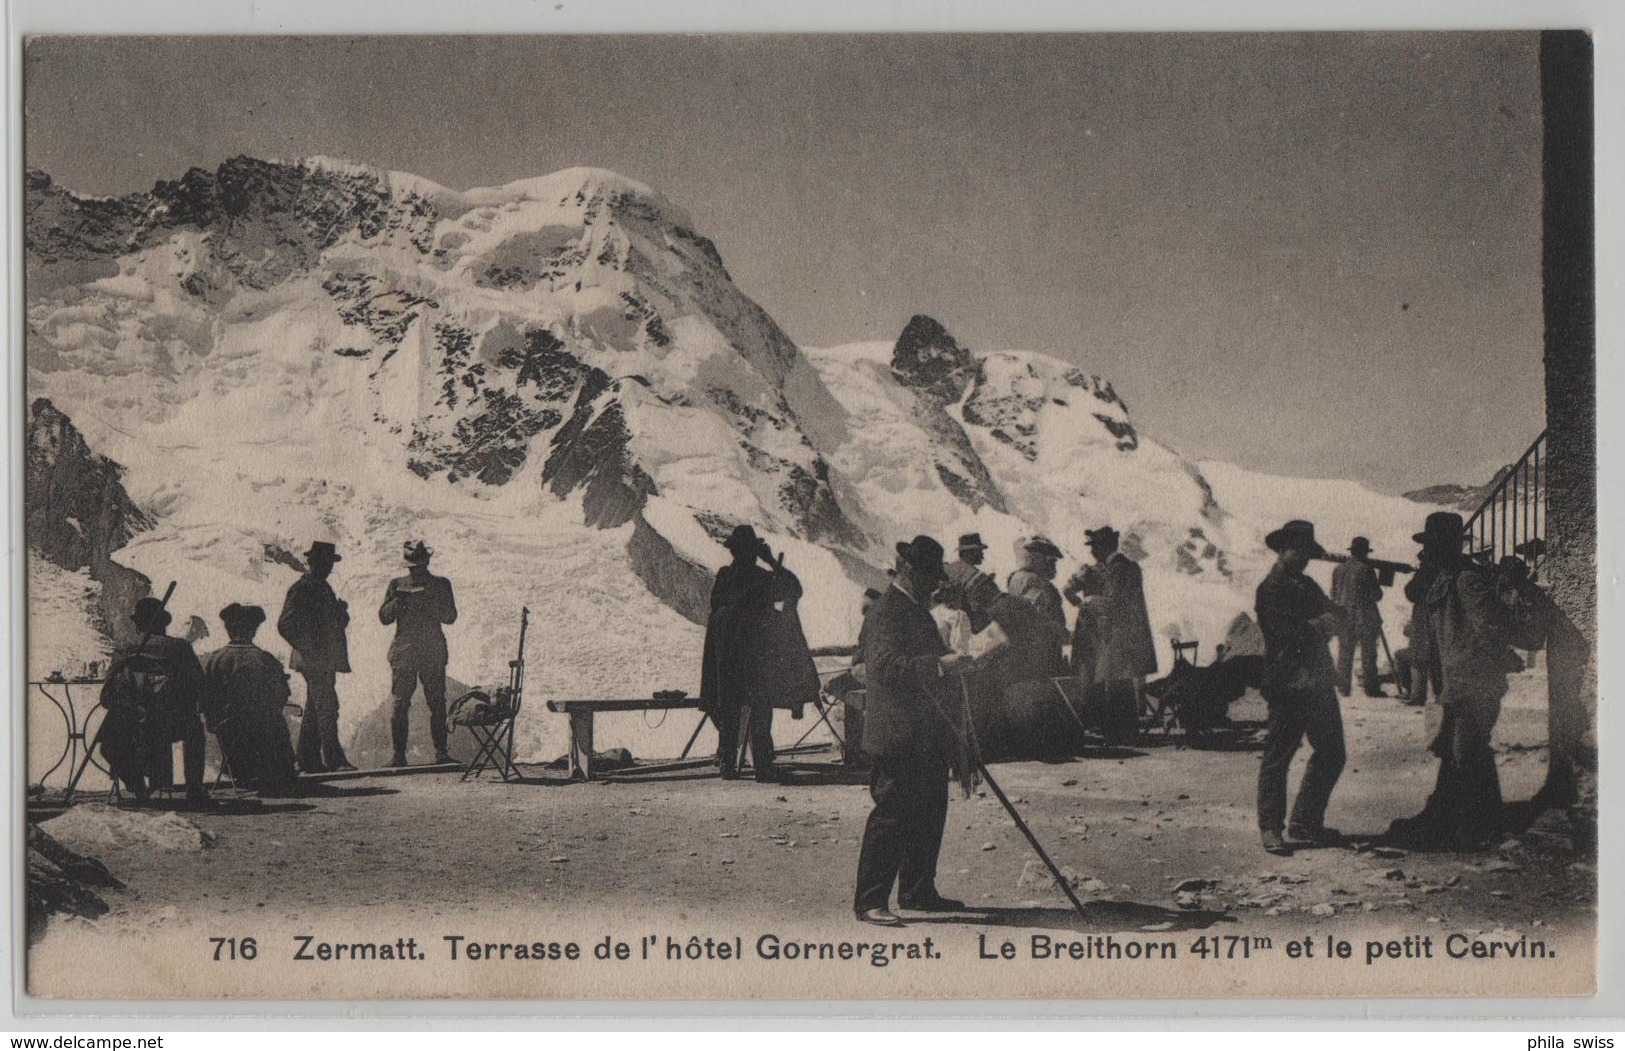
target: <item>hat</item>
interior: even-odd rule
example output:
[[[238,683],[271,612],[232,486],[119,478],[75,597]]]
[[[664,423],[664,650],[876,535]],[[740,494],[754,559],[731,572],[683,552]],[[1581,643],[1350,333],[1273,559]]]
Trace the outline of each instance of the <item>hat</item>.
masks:
[[[1108,524],[1097,529],[1085,530],[1085,535],[1090,545],[1103,544],[1116,545],[1120,539],[1119,532]]]
[[[911,542],[900,542],[895,545],[898,556],[915,569],[931,574],[935,579],[943,579],[945,575],[942,546],[933,537],[918,534]]]
[[[1302,520],[1291,520],[1265,537],[1265,543],[1268,548],[1279,553],[1291,549],[1303,550],[1312,558],[1323,557],[1326,553],[1324,547],[1315,539],[1313,523]]]
[[[742,524],[735,527],[727,538],[722,542],[722,546],[731,551],[737,552],[742,550],[750,552],[759,551],[766,548],[766,544],[756,533],[753,527],[748,524]]]
[[[1034,535],[1022,544],[1023,550],[1043,552],[1056,559],[1062,558],[1063,554],[1056,544],[1042,535]]]
[[[1356,536],[1351,542],[1349,549],[1350,553],[1356,555],[1364,555],[1370,553],[1371,549],[1371,544],[1368,538],[1361,536]]]
[[[325,560],[331,563],[335,563],[342,560],[341,556],[337,553],[335,545],[330,542],[314,541],[305,554],[306,561],[318,561]]]
[[[1422,532],[1413,535],[1413,540],[1427,547],[1460,551],[1463,542],[1465,525],[1463,517],[1457,512],[1440,511],[1428,515]]]
[[[266,614],[262,607],[255,605],[246,606],[236,603],[232,603],[219,611],[219,619],[227,626],[228,630],[234,626],[257,627],[266,620]]]
[[[987,546],[981,539],[979,531],[960,535],[957,546],[957,550],[962,552],[968,550],[987,550]]]
[[[404,561],[410,565],[427,565],[434,552],[422,541],[409,541],[404,544]]]
[[[130,615],[130,620],[140,629],[153,632],[160,631],[171,623],[173,618],[165,608],[163,601],[150,596],[139,599]]]

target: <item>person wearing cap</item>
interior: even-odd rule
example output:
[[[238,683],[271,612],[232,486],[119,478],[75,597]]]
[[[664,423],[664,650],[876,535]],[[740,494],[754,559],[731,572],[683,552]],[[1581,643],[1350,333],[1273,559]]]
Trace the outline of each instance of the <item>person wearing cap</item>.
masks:
[[[981,569],[987,547],[977,532],[960,535],[957,548],[958,560],[945,565],[946,582],[939,595],[943,609],[939,611],[940,629],[945,635],[951,648],[958,652],[964,652],[970,647],[970,637],[984,631],[993,622],[985,609],[972,607],[967,595],[985,575]]]
[[[120,645],[111,659],[101,699],[107,713],[100,735],[102,750],[116,778],[132,791],[138,802],[145,802],[152,791],[172,784],[172,743],[182,742],[186,802],[197,807],[210,804],[204,778],[206,735],[200,715],[204,698],[203,672],[189,642],[166,634],[173,618],[159,599],[148,596],[137,601],[129,619],[141,638]]]
[[[1421,814],[1393,823],[1390,839],[1422,846],[1475,849],[1498,840],[1502,830],[1503,802],[1491,739],[1507,687],[1507,673],[1523,666],[1507,642],[1511,614],[1498,591],[1494,570],[1473,563],[1464,555],[1465,527],[1461,514],[1438,511],[1427,516],[1423,532],[1414,535],[1434,573],[1424,600],[1423,632],[1430,677],[1438,684],[1436,730],[1429,748],[1441,760],[1436,785]]]
[[[216,736],[235,784],[272,797],[292,793],[297,777],[293,747],[283,712],[290,695],[287,673],[278,658],[254,644],[254,636],[267,617],[262,607],[232,603],[219,612],[230,642],[200,659],[205,685],[205,718],[209,730]]]
[[[1069,636],[1063,599],[1054,584],[1062,552],[1054,542],[1040,535],[1025,540],[1020,547],[1022,567],[1010,574],[1006,588],[1008,594],[1023,601],[1038,615],[1032,622],[1034,629],[1019,639],[1012,636],[1013,647],[1026,652],[1027,677],[1045,678],[1066,674],[1063,648]]]
[[[1079,654],[1074,650],[1074,668],[1101,690],[1109,737],[1132,736],[1144,703],[1144,679],[1157,671],[1158,662],[1143,586],[1141,567],[1120,551],[1120,534],[1109,525],[1085,532],[1095,565],[1074,575],[1068,583],[1065,596],[1080,609],[1073,637],[1087,636],[1085,650],[1093,649],[1093,666],[1081,668]]]
[[[741,728],[747,717],[753,772],[759,782],[777,781],[772,728],[774,705],[780,693],[795,691],[787,670],[801,655],[776,653],[779,646],[791,645],[778,619],[792,616],[803,592],[798,577],[773,558],[771,549],[749,524],[740,524],[722,543],[733,559],[719,570],[713,585],[702,658],[701,706],[718,729],[717,763],[723,779],[737,778]]]
[[[947,814],[950,769],[957,747],[953,728],[937,696],[958,690],[954,677],[969,665],[968,659],[949,652],[930,613],[936,591],[945,580],[942,546],[931,537],[923,535],[898,545],[893,583],[872,606],[864,620],[860,638],[867,670],[864,749],[873,760],[870,788],[874,806],[865,826],[857,871],[854,910],[860,921],[883,926],[901,926],[903,921],[889,908],[894,884],[901,909],[945,912],[964,908],[963,903],[941,896],[936,884],[937,865]]]
[[[306,773],[353,770],[339,739],[340,702],[336,689],[336,675],[351,672],[347,646],[347,630],[350,618],[347,604],[337,596],[328,580],[336,563],[342,560],[333,543],[315,540],[304,555],[306,570],[289,588],[277,624],[278,634],[291,646],[290,668],[301,675],[305,683],[305,702],[297,740],[297,756],[300,769]]]
[[[1367,560],[1371,550],[1369,539],[1358,535],[1350,544],[1348,560],[1337,565],[1333,571],[1331,599],[1349,613],[1348,626],[1338,637],[1337,671],[1339,692],[1346,698],[1351,695],[1355,654],[1359,650],[1361,664],[1360,681],[1365,697],[1386,697],[1378,680],[1377,651],[1382,624],[1379,604],[1383,594],[1376,570]]]
[[[1319,844],[1338,842],[1340,834],[1323,823],[1329,800],[1346,761],[1346,750],[1329,640],[1342,629],[1347,616],[1304,571],[1310,559],[1322,557],[1326,551],[1316,540],[1312,523],[1294,519],[1266,536],[1265,543],[1278,559],[1256,591],[1256,617],[1265,641],[1262,693],[1268,705],[1268,723],[1257,788],[1258,821],[1264,850],[1277,855],[1291,854],[1282,829],[1293,839]],[[1294,756],[1306,737],[1313,750],[1287,823],[1288,774]]]
[[[390,766],[407,767],[411,699],[420,684],[430,715],[430,732],[436,765],[456,762],[448,751],[446,668],[449,656],[443,626],[456,622],[457,612],[451,581],[428,571],[433,551],[422,541],[407,541],[402,552],[409,574],[391,580],[379,612],[380,623],[397,627],[388,651],[392,696],[391,731],[393,751]]]

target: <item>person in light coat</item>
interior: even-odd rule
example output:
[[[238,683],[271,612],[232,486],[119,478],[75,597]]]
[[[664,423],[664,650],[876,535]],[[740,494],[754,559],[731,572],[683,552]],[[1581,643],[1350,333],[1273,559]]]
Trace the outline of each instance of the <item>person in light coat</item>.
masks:
[[[1006,591],[1009,595],[1024,602],[1037,616],[1030,619],[1031,630],[1021,630],[1011,635],[1011,650],[1023,656],[1007,659],[1005,667],[1021,667],[1020,674],[1011,673],[1012,678],[1040,679],[1063,675],[1067,672],[1062,651],[1069,635],[1063,601],[1054,583],[1062,552],[1055,543],[1042,536],[1034,536],[1023,543],[1021,549],[1022,567],[1009,575]]]
[[[1360,657],[1360,681],[1364,694],[1369,697],[1385,696],[1378,679],[1377,649],[1382,628],[1382,620],[1379,605],[1383,593],[1376,571],[1367,560],[1372,550],[1368,538],[1356,536],[1350,545],[1348,561],[1338,564],[1332,574],[1331,599],[1349,612],[1350,620],[1347,629],[1338,637],[1338,689],[1345,698],[1351,695],[1356,649]]]
[[[451,582],[428,571],[433,552],[422,541],[406,543],[404,557],[410,573],[390,581],[378,616],[383,625],[396,625],[396,634],[387,653],[392,675],[392,707],[391,727],[393,750],[391,766],[406,767],[411,698],[420,682],[430,714],[430,730],[436,765],[455,762],[448,750],[447,706],[445,693],[448,650],[442,626],[454,623],[458,615]]]

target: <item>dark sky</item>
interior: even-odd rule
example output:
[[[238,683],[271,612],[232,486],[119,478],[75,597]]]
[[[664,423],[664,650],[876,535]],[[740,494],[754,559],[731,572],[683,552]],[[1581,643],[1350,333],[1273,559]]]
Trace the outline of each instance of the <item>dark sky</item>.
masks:
[[[1384,490],[1486,478],[1494,465],[1514,459],[1543,426],[1540,293],[1540,124],[1536,34],[1394,34],[1362,35],[1150,35],[717,37],[44,39],[29,44],[25,64],[27,162],[82,193],[125,193],[232,156],[333,155],[416,173],[453,187],[497,184],[574,165],[605,166],[651,184],[688,210],[717,244],[736,280],[803,345],[894,338],[912,313],[931,313],[972,348],[1047,351],[1112,379],[1143,430],[1187,454],[1291,475],[1356,478]]]

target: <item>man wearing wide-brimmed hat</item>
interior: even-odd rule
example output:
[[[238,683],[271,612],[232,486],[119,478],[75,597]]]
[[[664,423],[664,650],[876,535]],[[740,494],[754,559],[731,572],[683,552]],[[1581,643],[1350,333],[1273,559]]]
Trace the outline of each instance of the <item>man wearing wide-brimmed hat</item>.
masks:
[[[119,647],[111,660],[100,700],[108,712],[100,734],[101,750],[116,778],[144,803],[152,790],[169,788],[172,781],[172,744],[183,743],[183,765],[187,803],[200,806],[209,804],[204,778],[206,736],[200,713],[204,695],[202,672],[190,642],[166,634],[173,618],[159,599],[149,596],[138,600],[129,618],[141,638]]]
[[[335,594],[328,577],[341,558],[332,542],[314,541],[304,555],[306,571],[289,587],[277,625],[278,633],[293,649],[289,667],[302,675],[307,688],[297,747],[299,767],[306,773],[353,770],[339,738],[339,700],[336,690],[336,674],[351,672],[347,649],[348,605]]]
[[[291,794],[297,778],[294,751],[283,712],[290,695],[287,674],[278,658],[254,644],[254,635],[267,616],[261,606],[232,603],[218,613],[231,641],[200,659],[206,687],[204,709],[209,729],[215,734],[236,785],[270,796]]]
[[[1492,569],[1474,564],[1464,555],[1465,528],[1462,516],[1453,512],[1434,512],[1427,517],[1424,530],[1413,538],[1422,545],[1423,559],[1435,571],[1424,600],[1423,647],[1431,676],[1439,685],[1437,730],[1429,748],[1442,761],[1435,789],[1420,815],[1394,823],[1391,838],[1421,846],[1448,846],[1471,850],[1497,841],[1502,831],[1502,798],[1491,739],[1507,687],[1507,673],[1523,666],[1507,642],[1511,613],[1500,597]]]
[[[893,583],[872,606],[864,620],[859,642],[866,661],[867,687],[863,748],[872,757],[871,794],[875,803],[864,830],[853,906],[859,920],[883,926],[900,926],[903,922],[889,909],[892,887],[897,886],[899,906],[905,910],[939,911],[963,908],[963,903],[941,896],[936,885],[936,870],[947,814],[950,763],[957,754],[953,728],[940,706],[936,691],[956,689],[952,676],[964,668],[969,660],[948,652],[930,612],[936,592],[946,578],[941,544],[924,535],[898,545]]]
[[[388,651],[392,697],[391,730],[393,752],[390,765],[398,768],[408,766],[410,703],[420,684],[430,715],[430,732],[436,765],[455,762],[449,751],[446,694],[446,669],[449,657],[443,626],[455,623],[458,614],[451,582],[429,571],[433,551],[421,540],[406,541],[402,554],[409,574],[391,580],[379,612],[380,623],[397,627]]]
[[[1375,568],[1367,561],[1371,552],[1371,543],[1366,537],[1356,536],[1350,544],[1348,560],[1337,565],[1332,574],[1331,599],[1349,613],[1349,622],[1338,638],[1337,672],[1339,692],[1346,697],[1351,695],[1355,654],[1359,651],[1361,663],[1360,683],[1366,697],[1385,697],[1379,682],[1376,653],[1382,626],[1382,619],[1379,607],[1382,591]]]
[[[748,720],[752,769],[758,782],[777,781],[772,726],[775,705],[795,709],[817,699],[817,673],[805,643],[796,607],[802,595],[801,583],[749,524],[740,524],[721,542],[733,560],[719,570],[713,585],[702,658],[701,706],[718,728],[717,762],[723,779],[737,778],[741,726]]]
[[[1258,820],[1264,850],[1277,855],[1291,854],[1282,829],[1293,839],[1322,844],[1339,841],[1340,835],[1323,823],[1328,802],[1347,758],[1329,639],[1340,631],[1347,616],[1304,571],[1310,559],[1325,556],[1310,522],[1294,519],[1266,536],[1265,543],[1278,559],[1256,591],[1256,619],[1266,642],[1262,693],[1268,704],[1268,727],[1258,780]],[[1313,750],[1287,824],[1287,777],[1293,758],[1305,737]]]

